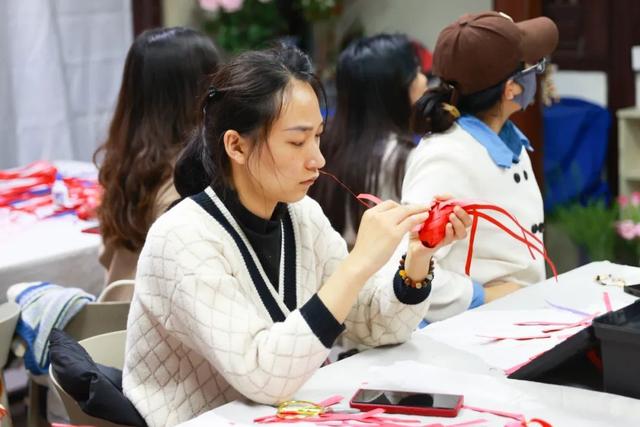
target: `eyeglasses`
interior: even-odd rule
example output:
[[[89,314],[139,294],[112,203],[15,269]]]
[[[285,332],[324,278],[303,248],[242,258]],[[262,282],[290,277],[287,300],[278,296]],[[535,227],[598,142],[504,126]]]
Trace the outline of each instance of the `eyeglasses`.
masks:
[[[520,71],[515,74],[516,76],[521,75],[529,74],[529,73],[533,72],[536,74],[542,74],[545,70],[547,61],[546,58],[542,58],[540,61],[535,64]]]

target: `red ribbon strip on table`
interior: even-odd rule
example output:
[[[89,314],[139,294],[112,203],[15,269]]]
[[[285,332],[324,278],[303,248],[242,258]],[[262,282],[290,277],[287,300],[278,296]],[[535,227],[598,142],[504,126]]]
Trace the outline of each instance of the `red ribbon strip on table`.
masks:
[[[55,166],[45,161],[36,161],[26,166],[4,170],[0,170],[0,180],[5,180],[23,178],[44,178],[54,182],[57,171]]]
[[[63,206],[56,206],[52,197],[51,192],[58,170],[51,164],[44,161],[37,161],[24,167],[5,170],[0,170],[0,206],[11,210],[35,214],[42,208],[50,207],[50,216],[54,216],[69,212],[74,212],[82,219],[89,219],[95,216],[95,211],[100,201],[102,192],[101,188],[95,179],[84,179],[72,177],[64,177],[63,181],[68,191],[68,202]]]
[[[603,301],[605,306],[606,312],[610,312],[613,310],[610,298],[609,293],[605,291],[603,294]]]
[[[515,420],[515,421],[508,424],[504,427],[526,427],[534,423],[538,424],[541,427],[553,427],[550,423],[538,418],[533,418],[526,422],[526,417],[522,414],[514,413],[503,411],[489,409],[466,405],[462,405],[462,409],[466,409],[478,412],[485,413],[489,413],[498,416],[508,418]]]
[[[588,326],[592,324],[593,319],[601,314],[599,311],[590,315],[585,316],[584,318],[574,323],[551,322],[541,321],[518,322],[514,324],[520,326],[543,325],[559,325],[556,328],[543,330],[543,332],[554,332],[581,326]],[[602,371],[602,361],[599,355],[594,349],[591,349],[586,352],[586,356],[599,371]],[[509,375],[515,372],[546,352],[542,352],[531,357],[527,360],[512,367],[505,370],[505,374]],[[606,311],[609,312],[613,310],[609,294],[605,291],[602,295]],[[552,304],[553,307],[558,309],[565,310],[572,312],[575,314],[582,313],[570,308],[554,304]],[[497,340],[506,338],[504,337],[491,337]],[[569,334],[568,337],[574,334]]]
[[[319,424],[322,423],[331,423],[331,425],[341,425],[348,426],[350,421],[357,421],[360,423],[375,426],[402,427],[406,427],[406,424],[420,423],[418,420],[414,420],[394,417],[382,416],[385,410],[380,408],[360,413],[340,413],[324,412],[318,415],[312,416],[306,416],[295,413],[280,412],[276,415],[257,418],[253,422],[260,423],[289,423],[306,422]]]

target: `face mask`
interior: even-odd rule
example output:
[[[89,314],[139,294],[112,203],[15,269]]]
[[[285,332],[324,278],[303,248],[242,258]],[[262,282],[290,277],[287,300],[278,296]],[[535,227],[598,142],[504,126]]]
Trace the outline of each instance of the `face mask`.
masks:
[[[514,101],[519,104],[522,110],[526,109],[534,100],[536,92],[537,87],[536,76],[536,72],[530,72],[517,75],[513,78],[514,82],[518,83],[522,88],[522,92],[514,97]]]

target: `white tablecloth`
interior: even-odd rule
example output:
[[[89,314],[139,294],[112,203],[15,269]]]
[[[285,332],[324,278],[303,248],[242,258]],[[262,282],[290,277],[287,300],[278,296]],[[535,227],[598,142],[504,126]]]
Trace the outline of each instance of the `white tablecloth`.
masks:
[[[88,234],[81,231],[93,224],[78,220],[73,214],[39,221],[26,217],[17,222],[9,220],[7,212],[1,212],[0,217],[0,302],[6,300],[6,289],[14,283],[26,281],[48,281],[59,285],[80,287],[93,294],[98,294],[103,287],[104,277],[104,268],[98,263],[98,253],[101,240],[99,234]],[[64,175],[85,176],[91,173],[95,174],[95,168],[90,163],[80,162],[54,162]]]
[[[502,370],[491,367],[471,353],[459,350],[432,339],[418,331],[409,342],[393,347],[372,349],[320,369],[296,395],[296,399],[319,401],[335,394],[344,396],[346,402],[363,383],[372,388],[443,390],[465,395],[466,403],[470,405],[522,413],[529,418],[540,417],[556,426],[640,426],[640,400],[574,388],[506,379]],[[629,283],[640,281],[640,268],[618,265],[606,262],[596,262],[561,275],[558,283],[551,279],[520,291],[480,308],[486,310],[525,309],[548,308],[547,299],[579,309],[590,307],[601,302],[604,288],[593,280],[596,274],[608,274],[625,278]],[[211,411],[213,415],[220,416],[233,422],[250,423],[254,418],[276,413],[274,408],[242,401],[235,401]],[[482,418],[488,421],[481,425],[502,426],[508,423],[507,419],[463,409],[456,419],[422,418],[426,422],[440,422],[445,425]],[[620,288],[606,287],[612,300],[620,304],[633,302],[635,298],[624,294]],[[205,427],[206,415],[202,424],[192,422],[190,427]]]

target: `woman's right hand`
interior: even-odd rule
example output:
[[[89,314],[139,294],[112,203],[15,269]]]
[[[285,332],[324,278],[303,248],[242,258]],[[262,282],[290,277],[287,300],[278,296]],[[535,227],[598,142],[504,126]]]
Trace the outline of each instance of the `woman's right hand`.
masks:
[[[372,275],[382,267],[393,254],[404,235],[424,222],[429,216],[429,205],[401,205],[393,201],[389,200],[381,203],[365,212],[361,220],[356,241],[350,256],[359,266],[365,274]]]
[[[317,293],[319,297],[339,323],[343,323],[356,301],[359,293],[367,280],[389,260],[404,235],[427,219],[429,206],[425,205],[401,205],[392,201],[385,201],[366,211],[362,217],[355,244],[352,250]]]

